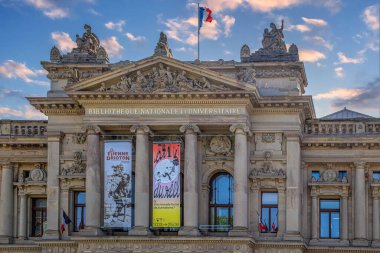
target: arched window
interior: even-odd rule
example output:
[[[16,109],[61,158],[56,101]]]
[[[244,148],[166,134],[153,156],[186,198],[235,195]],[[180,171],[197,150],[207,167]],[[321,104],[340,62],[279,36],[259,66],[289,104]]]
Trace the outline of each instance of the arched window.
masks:
[[[219,173],[214,175],[210,181],[210,196],[209,209],[210,225],[216,225],[215,229],[212,230],[216,231],[227,230],[233,223],[233,178],[230,174],[226,173]]]

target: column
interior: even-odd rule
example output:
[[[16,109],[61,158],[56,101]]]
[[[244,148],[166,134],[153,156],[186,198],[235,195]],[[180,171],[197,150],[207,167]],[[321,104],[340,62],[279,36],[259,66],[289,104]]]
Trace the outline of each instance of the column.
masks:
[[[229,233],[230,236],[243,236],[247,235],[248,227],[248,193],[247,195],[248,187],[248,160],[247,133],[251,135],[251,133],[248,126],[244,124],[235,124],[230,127],[230,131],[235,134],[234,164],[234,210],[233,229]]]
[[[354,201],[354,221],[355,219],[354,226],[354,237],[353,246],[367,246],[368,242],[366,239],[367,224],[366,219],[366,203],[365,199],[366,194],[365,179],[365,162],[355,162],[355,178]]]
[[[302,188],[301,177],[301,158],[300,141],[300,137],[298,132],[290,132],[286,133],[285,132],[286,138],[287,168],[286,173],[286,234],[284,236],[284,240],[301,240],[301,197]]]
[[[1,181],[0,202],[0,243],[8,243],[12,242],[13,232],[13,211],[14,207],[13,202],[13,170],[9,162],[2,163],[2,177]]]
[[[99,135],[101,131],[99,127],[90,125],[83,128],[87,133],[87,146],[86,155],[87,159],[86,164],[86,183],[85,181],[86,189],[86,214],[85,229],[81,231],[81,235],[90,235],[95,236],[103,234],[100,229],[101,221],[100,223],[102,197],[101,192],[102,185],[100,177],[101,170],[100,159],[100,137]]]
[[[25,240],[27,237],[27,195],[24,193],[20,193],[20,209],[18,229],[18,239],[23,240]]]
[[[257,182],[252,183],[254,184],[252,191],[252,195],[251,208],[252,206],[251,212],[253,212],[253,216],[254,218],[252,219],[253,227],[253,233],[254,237],[258,239],[260,235],[258,220],[258,213],[261,213],[261,210],[259,210],[259,189],[257,185]]]
[[[49,240],[59,239],[60,234],[59,231],[59,225],[61,220],[60,211],[59,199],[60,195],[59,192],[59,179],[58,177],[60,173],[59,169],[60,167],[60,162],[59,158],[60,154],[60,143],[62,136],[63,136],[61,132],[47,132],[48,140],[48,149],[47,188],[47,226],[43,238]]]
[[[184,214],[184,227],[179,231],[179,235],[194,236],[199,235],[198,224],[198,179],[197,156],[197,134],[199,131],[199,127],[195,125],[189,124],[180,127],[180,131],[185,134],[185,153],[184,176],[184,208],[183,206]]]
[[[312,195],[311,198],[312,198],[311,213],[311,239],[313,242],[318,241],[319,236],[318,235],[318,200],[317,195]]]
[[[348,224],[349,220],[348,219],[348,195],[343,195],[342,198],[342,223],[341,221],[342,227],[342,233],[341,237],[342,241],[346,241],[344,242],[348,244]]]
[[[135,171],[135,218],[133,230],[129,231],[129,235],[137,235],[142,236],[151,234],[149,227],[149,217],[150,205],[149,190],[150,180],[149,176],[150,172],[149,159],[150,156],[149,151],[149,135],[151,132],[148,126],[142,125],[136,125],[131,127],[130,131],[136,134],[136,148]]]
[[[286,210],[286,205],[285,188],[279,188],[278,191],[278,231],[277,236],[280,237],[284,235],[286,226],[285,227],[285,222],[286,216],[285,218]]]
[[[373,202],[373,214],[372,223],[373,227],[372,246],[375,247],[380,247],[380,200],[379,202],[380,194],[380,186],[377,186],[376,188],[372,186],[373,188],[372,192]]]

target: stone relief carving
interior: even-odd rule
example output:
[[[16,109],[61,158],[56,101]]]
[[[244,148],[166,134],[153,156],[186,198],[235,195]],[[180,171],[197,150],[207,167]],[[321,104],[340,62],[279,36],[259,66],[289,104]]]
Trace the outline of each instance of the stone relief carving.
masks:
[[[261,141],[264,143],[274,143],[275,141],[275,133],[263,133],[262,136]]]
[[[251,68],[244,68],[239,71],[236,75],[236,76],[239,81],[248,83],[255,84],[256,82],[255,77],[256,79],[256,70],[254,68],[250,67]]]
[[[69,176],[76,175],[82,175],[85,173],[86,165],[87,164],[82,161],[82,152],[78,151],[79,152],[74,152],[74,162],[71,166],[64,168],[62,168],[61,173],[61,175],[71,175]]]
[[[32,181],[36,182],[41,181],[46,181],[47,177],[47,173],[45,169],[43,168],[41,164],[35,164],[34,167],[34,169],[29,172],[29,177],[28,177],[23,181],[28,182]],[[20,181],[21,177],[19,174],[19,179]],[[24,173],[19,173],[22,174]],[[22,177],[24,176],[23,174]]]
[[[121,77],[119,82],[107,88],[104,82],[97,91],[104,92],[116,92],[120,91],[125,92],[145,92],[149,93],[162,92],[172,92],[195,91],[207,91],[230,90],[224,86],[211,84],[204,76],[197,80],[189,78],[186,71],[172,71],[169,66],[165,66],[160,62],[158,66],[154,66],[149,72],[143,74],[140,70],[134,75],[126,75]]]
[[[274,168],[273,164],[272,163],[269,159],[270,159],[272,155],[271,152],[268,151],[264,153],[265,159],[265,161],[262,166],[256,167],[252,170],[249,176],[250,179],[259,178],[284,178],[287,176],[286,175],[285,171],[281,168]]]
[[[250,55],[250,49],[248,45],[246,44],[244,44],[241,49],[240,54],[241,57],[249,57]]]
[[[76,133],[73,137],[73,142],[77,144],[84,144],[86,140],[87,136],[85,133]]]
[[[277,70],[271,69],[258,69],[256,72],[256,78],[269,78],[288,77],[293,77],[302,79],[302,75],[300,71],[300,70],[292,68],[282,68],[280,69],[275,69]]]
[[[230,155],[232,152],[232,144],[230,138],[226,136],[214,136],[216,137],[212,137],[209,141],[209,143],[206,149],[206,155],[212,156],[215,155]]]
[[[53,47],[50,52],[50,58],[51,62],[57,63],[61,61],[62,57],[62,56],[59,50],[56,46],[53,46]]]
[[[158,55],[165,56],[171,58],[173,58],[172,52],[170,48],[169,47],[166,34],[162,32],[161,31],[159,40],[156,46],[154,51],[154,55]]]

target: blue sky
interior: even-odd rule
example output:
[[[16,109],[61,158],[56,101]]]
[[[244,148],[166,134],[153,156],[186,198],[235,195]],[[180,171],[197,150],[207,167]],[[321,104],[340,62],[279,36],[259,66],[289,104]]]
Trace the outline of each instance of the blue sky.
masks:
[[[306,89],[306,94],[313,95],[317,116],[321,117],[345,107],[378,117],[380,112],[379,51],[379,2],[374,0],[209,0],[203,0],[200,5],[209,7],[213,12],[214,22],[205,24],[201,36],[201,60],[239,60],[240,47],[244,44],[248,44],[252,51],[260,48],[263,30],[268,27],[270,22],[280,24],[281,19],[285,19],[285,41],[288,45],[294,43],[298,46],[301,58],[305,64],[309,85]],[[51,47],[55,45],[64,52],[70,51],[76,34],[84,34],[83,24],[89,23],[108,52],[112,63],[122,60],[139,60],[152,55],[161,30],[168,34],[170,46],[176,59],[183,60],[194,60],[196,56],[196,2],[183,0],[127,0],[121,1],[81,0],[0,0],[0,93],[0,118],[21,119],[39,119],[42,115],[30,106],[24,96],[45,96],[50,84],[40,64],[40,60],[48,60]]]

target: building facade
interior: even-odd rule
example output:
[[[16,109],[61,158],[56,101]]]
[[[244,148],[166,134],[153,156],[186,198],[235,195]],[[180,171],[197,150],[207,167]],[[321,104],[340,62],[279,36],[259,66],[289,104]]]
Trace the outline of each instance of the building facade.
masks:
[[[204,252],[284,252],[380,252],[380,119],[345,109],[320,119],[316,118],[312,97],[303,95],[308,83],[303,63],[299,61],[297,48],[293,43],[287,50],[281,30],[271,23],[271,31],[264,31],[261,49],[252,53],[246,44],[241,49],[241,61],[179,61],[174,59],[165,34],[161,33],[153,56],[134,62],[128,60],[110,65],[106,51],[88,25],[82,37],[77,36],[77,48],[64,55],[54,46],[50,53],[50,61],[41,61],[42,66],[47,70],[51,85],[46,97],[30,97],[30,104],[49,117],[47,121],[0,120],[0,252]],[[128,151],[119,151],[117,145],[121,145]]]

